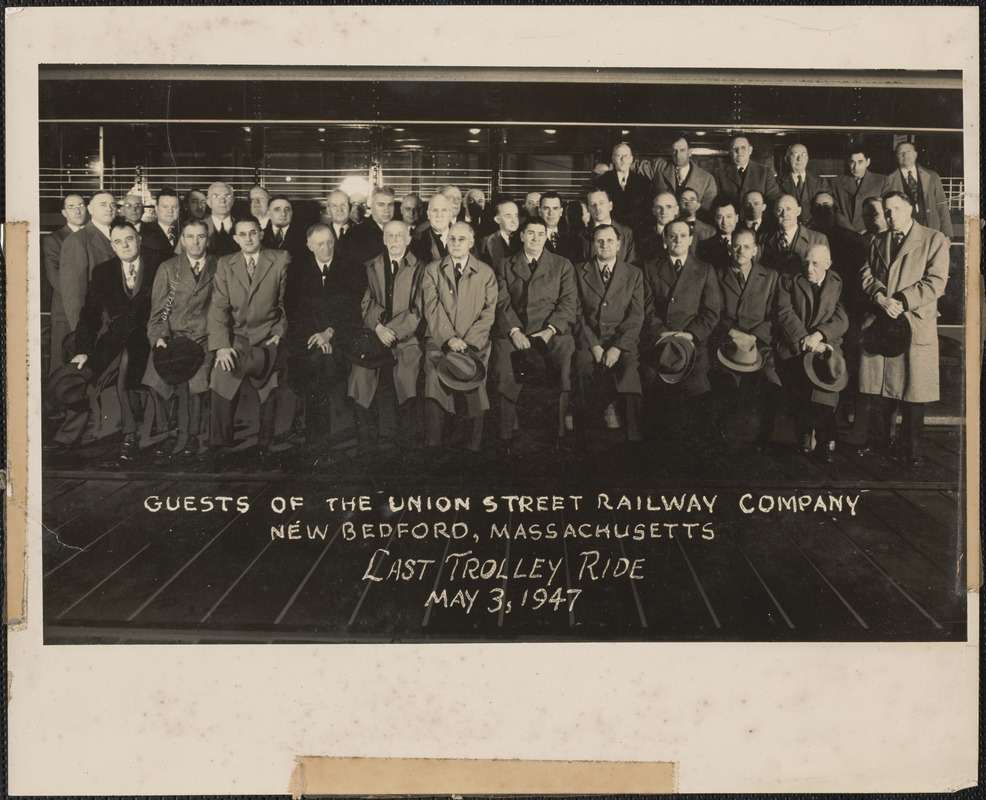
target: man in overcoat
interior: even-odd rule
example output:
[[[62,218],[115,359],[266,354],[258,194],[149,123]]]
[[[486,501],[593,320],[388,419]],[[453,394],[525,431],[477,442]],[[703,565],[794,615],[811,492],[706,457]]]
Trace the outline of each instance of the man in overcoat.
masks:
[[[800,271],[803,260],[812,246],[821,245],[828,247],[828,240],[825,235],[799,222],[802,211],[797,199],[793,195],[784,194],[777,200],[774,211],[778,225],[775,231],[760,239],[762,263],[782,273],[788,272],[795,273]]]
[[[202,347],[205,357],[201,366],[188,382],[189,401],[188,438],[181,456],[192,457],[197,455],[207,440],[205,425],[212,357],[208,344],[208,316],[216,267],[216,257],[207,254],[208,226],[204,221],[193,219],[186,223],[181,232],[182,253],[163,262],[157,271],[151,293],[151,310],[147,328],[147,337],[152,350],[147,361],[142,383],[154,390],[155,403],[169,402],[177,387],[163,380],[154,365],[154,351],[166,349],[178,337],[188,338]],[[159,419],[167,415],[158,412]]]
[[[146,337],[146,326],[149,318],[151,291],[155,279],[156,261],[142,257],[139,234],[131,222],[117,221],[110,230],[111,244],[116,254],[115,258],[95,266],[76,330],[75,346],[76,354],[72,361],[80,369],[87,367],[96,379],[113,363],[117,356],[121,356],[117,391],[121,409],[123,437],[120,450],[120,460],[133,460],[137,450],[137,421],[140,411],[139,390],[150,347]],[[81,436],[85,424],[73,429],[76,436]]]
[[[575,417],[576,426],[581,437],[585,437],[587,385],[598,365],[612,373],[616,391],[624,405],[627,439],[633,442],[640,441],[641,384],[638,369],[638,346],[643,316],[643,283],[641,270],[627,264],[619,255],[619,233],[612,225],[598,225],[594,231],[595,257],[575,268],[580,300],[580,318],[577,327],[575,365],[577,383]]]
[[[814,450],[824,461],[830,461],[835,450],[836,434],[836,411],[840,392],[821,388],[809,379],[805,367],[805,353],[823,355],[832,364],[838,362],[843,373],[845,369],[841,348],[843,338],[848,328],[848,315],[840,300],[843,284],[838,273],[832,269],[832,256],[825,245],[814,245],[806,252],[801,273],[781,275],[777,295],[777,337],[775,341],[779,372],[795,421],[797,443],[803,453],[808,454]]]
[[[901,444],[905,462],[915,467],[922,462],[922,436],[926,403],[939,400],[939,378],[937,302],[944,292],[949,272],[949,242],[944,234],[913,221],[911,199],[906,193],[891,191],[882,198],[888,230],[877,236],[871,245],[862,278],[862,288],[871,303],[863,323],[863,349],[860,366],[860,392],[868,400],[863,411],[865,428],[871,428],[873,412],[881,409],[882,423],[879,435],[868,429],[868,438],[874,445],[888,445],[894,410],[899,403],[902,414]],[[909,342],[901,355],[891,357],[871,352],[867,345],[867,331],[881,315],[895,320],[901,317],[907,320],[910,332]]]
[[[680,383],[668,384],[658,378],[653,368],[645,366],[642,371],[648,400],[645,415],[651,428],[658,429],[668,439],[673,431],[696,432],[703,428],[707,430],[711,414],[709,406],[708,341],[719,320],[721,307],[721,294],[715,270],[690,252],[693,236],[686,221],[676,220],[667,226],[664,232],[668,256],[647,262],[644,267],[644,321],[641,336],[641,353],[650,355],[663,336],[679,335],[691,341],[695,349],[694,362],[689,373]]]
[[[387,251],[368,262],[366,268],[367,287],[361,302],[362,325],[394,353],[394,365],[371,369],[354,363],[349,377],[348,390],[356,405],[358,432],[361,448],[368,451],[374,444],[393,448],[401,431],[413,431],[414,426],[406,413],[399,424],[400,413],[416,395],[423,354],[423,344],[419,334],[423,318],[421,288],[424,266],[408,248],[411,241],[409,226],[402,220],[393,220],[384,226],[383,237]],[[404,442],[410,441],[410,436],[404,435]]]
[[[540,339],[547,348],[559,378],[558,392],[548,392],[558,410],[555,436],[564,437],[564,417],[571,385],[571,362],[575,346],[572,333],[578,314],[578,292],[573,266],[569,260],[547,250],[545,246],[547,237],[546,226],[542,220],[528,219],[522,224],[520,234],[522,249],[502,263],[498,274],[499,294],[497,304],[494,352],[499,400],[499,436],[502,443],[512,441],[517,421],[517,406],[524,386],[516,381],[510,353],[530,349],[534,338]]]
[[[86,221],[86,205],[82,196],[74,193],[65,196],[61,213],[67,224],[44,236],[43,243],[44,270],[52,290],[51,309],[51,353],[49,373],[63,365],[62,352],[63,342],[71,331],[62,298],[60,279],[61,250],[66,239],[72,234],[83,229]]]
[[[474,240],[473,230],[466,222],[454,223],[448,235],[449,251],[445,257],[433,261],[426,266],[422,280],[422,296],[426,326],[424,364],[425,386],[425,441],[429,448],[441,447],[447,415],[469,420],[465,443],[467,449],[476,452],[481,446],[483,422],[489,405],[485,379],[468,392],[451,389],[439,376],[439,367],[446,353],[471,354],[481,362],[484,372],[488,365],[491,351],[490,334],[494,322],[497,300],[497,279],[493,269],[470,253]],[[444,198],[445,213],[449,211],[448,200]]]
[[[211,374],[211,442],[214,462],[225,455],[233,444],[233,423],[236,407],[245,384],[257,393],[260,405],[259,455],[262,464],[267,461],[273,439],[276,414],[276,393],[281,363],[278,359],[278,346],[288,329],[285,307],[289,254],[284,251],[261,249],[262,232],[256,218],[248,217],[236,222],[233,233],[241,251],[218,259],[213,285],[213,296],[208,319],[209,349],[215,353],[215,362]],[[270,366],[249,374],[252,363],[266,363]]]
[[[863,217],[864,201],[870,197],[881,197],[884,191],[886,176],[871,172],[869,168],[871,161],[866,149],[861,146],[852,146],[847,161],[848,174],[836,176],[832,183],[832,190],[837,209],[836,223],[840,226],[861,234],[866,229]]]
[[[751,160],[753,148],[746,136],[736,136],[730,141],[729,148],[730,162],[721,165],[715,174],[719,197],[731,200],[735,208],[739,208],[741,199],[748,190],[758,190],[768,203],[773,203],[781,194],[772,168],[757,163]]]
[[[947,239],[952,237],[952,226],[948,204],[940,176],[932,170],[917,164],[918,152],[915,146],[909,142],[900,142],[895,149],[895,153],[899,167],[888,176],[884,185],[884,193],[896,191],[906,195],[912,204],[912,214],[916,222],[925,227],[940,231]]]
[[[643,175],[653,180],[653,193],[668,192],[679,196],[684,188],[692,188],[699,198],[701,209],[699,217],[707,221],[711,218],[712,207],[717,194],[716,180],[712,174],[699,166],[692,160],[692,152],[687,138],[681,137],[672,142],[669,155],[652,160],[635,161],[634,167]]]

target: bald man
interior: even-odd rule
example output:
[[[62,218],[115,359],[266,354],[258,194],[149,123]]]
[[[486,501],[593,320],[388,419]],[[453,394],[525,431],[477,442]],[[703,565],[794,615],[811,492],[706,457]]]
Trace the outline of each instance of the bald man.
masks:
[[[454,221],[452,202],[444,195],[439,193],[433,196],[429,202],[427,212],[428,222],[420,225],[413,238],[411,247],[412,251],[422,262],[428,264],[434,261],[443,259],[448,252],[448,239],[450,228]]]
[[[715,172],[715,176],[719,198],[731,201],[738,210],[741,206],[741,199],[748,190],[758,190],[769,204],[778,198],[781,193],[772,168],[757,163],[752,160],[754,149],[747,137],[741,135],[733,138],[729,144],[729,159]]]
[[[827,361],[831,372],[836,364],[841,364],[841,372],[846,370],[841,348],[843,338],[848,328],[848,316],[841,302],[842,281],[837,272],[831,270],[832,260],[829,248],[824,245],[813,245],[805,252],[800,273],[781,275],[776,299],[778,336],[774,343],[778,361],[778,368],[789,409],[793,414],[796,426],[796,445],[804,455],[816,454],[823,462],[831,463],[836,446],[836,411],[840,391],[821,387],[809,378],[804,361],[805,353],[812,353]]]
[[[596,188],[605,190],[613,203],[612,216],[613,220],[633,229],[646,221],[653,194],[653,185],[650,179],[633,169],[635,159],[631,146],[624,142],[616,145],[612,151],[613,169],[603,173],[593,181]]]
[[[795,197],[801,209],[799,221],[804,224],[809,224],[812,218],[811,205],[812,200],[820,191],[830,192],[830,186],[827,180],[808,171],[807,167],[809,160],[807,148],[803,144],[797,143],[788,147],[785,156],[785,162],[787,169],[778,181],[781,191]]]
[[[234,234],[235,221],[231,215],[235,194],[233,188],[225,182],[215,182],[208,187],[207,194],[207,200],[211,213],[206,218],[206,222],[209,228],[209,240],[207,252],[218,257],[235,254],[241,251]]]

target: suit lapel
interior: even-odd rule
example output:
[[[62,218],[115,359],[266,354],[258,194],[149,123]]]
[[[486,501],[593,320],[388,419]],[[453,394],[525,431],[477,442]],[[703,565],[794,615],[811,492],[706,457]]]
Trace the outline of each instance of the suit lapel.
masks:
[[[246,270],[245,260],[242,251],[232,256],[231,270],[242,286],[245,292],[249,295],[251,284],[249,277]]]
[[[606,287],[604,286],[596,261],[585,261],[581,266],[585,284],[590,288],[601,298],[606,294]]]
[[[261,283],[273,264],[273,257],[268,251],[261,249],[257,255],[257,262],[253,279],[250,285],[250,297],[252,298]]]

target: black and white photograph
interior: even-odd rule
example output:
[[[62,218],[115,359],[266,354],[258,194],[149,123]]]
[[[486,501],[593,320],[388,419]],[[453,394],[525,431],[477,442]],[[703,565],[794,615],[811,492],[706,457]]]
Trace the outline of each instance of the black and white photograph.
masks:
[[[256,27],[277,11],[189,9],[188,28],[167,21],[159,44],[79,57],[46,46],[17,77],[37,158],[17,174],[27,230],[30,505],[26,534],[24,623],[42,654],[68,664],[96,661],[231,664],[258,659],[282,666],[303,651],[308,670],[336,669],[362,698],[364,677],[389,662],[475,665],[452,699],[482,680],[481,652],[494,664],[532,663],[542,652],[588,676],[597,658],[631,672],[654,669],[673,653],[723,653],[747,645],[785,660],[798,652],[909,654],[977,650],[979,424],[979,150],[978,59],[726,58],[675,59],[647,50],[642,29],[612,58],[580,58],[561,42],[573,19],[550,38],[552,58],[438,47],[450,33],[473,41],[498,12],[517,30],[494,35],[521,48],[540,40],[521,24],[525,10],[450,8],[443,29],[438,9],[288,9],[262,53]],[[351,746],[294,755],[538,759],[537,750]],[[675,790],[723,791],[722,780],[686,778],[681,761],[661,751],[618,751],[614,740],[591,752],[602,760],[674,762]],[[921,779],[900,787],[882,766],[869,786],[900,791],[939,787],[941,758],[911,764]],[[787,25],[759,10],[794,53],[837,35]],[[177,56],[193,20],[205,42],[219,29],[231,36],[213,55]],[[634,9],[631,17],[670,29],[695,21],[686,9]],[[298,55],[308,13],[340,48]],[[410,58],[391,37],[404,28],[422,35]],[[842,792],[856,787],[830,778],[809,784],[780,785]],[[491,681],[499,698],[516,688],[511,668]],[[621,17],[582,8],[578,17],[605,27]],[[735,7],[711,27],[726,38]],[[729,791],[770,790],[747,777]],[[927,15],[950,31],[958,17]],[[249,714],[274,711],[272,695]]]
[[[41,66],[39,91],[40,193],[46,301],[42,311],[45,632],[48,643],[372,641],[961,641],[966,634],[964,561],[965,281],[961,75],[955,72],[613,71],[601,79],[573,69],[547,76],[503,70],[392,71],[282,68],[272,80],[233,66],[202,72],[144,65]]]

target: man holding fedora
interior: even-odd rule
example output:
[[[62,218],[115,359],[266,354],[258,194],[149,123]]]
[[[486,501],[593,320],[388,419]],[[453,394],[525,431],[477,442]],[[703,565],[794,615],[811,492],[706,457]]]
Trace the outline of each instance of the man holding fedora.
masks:
[[[641,441],[640,418],[641,386],[638,368],[638,343],[644,316],[642,274],[640,270],[627,264],[620,256],[620,234],[612,225],[598,225],[593,232],[595,257],[579,265],[576,276],[581,304],[581,318],[578,332],[575,362],[577,385],[574,417],[580,438],[584,443],[586,435],[586,404],[588,383],[598,372],[613,387],[623,401],[629,442]]]
[[[204,410],[207,404],[212,355],[208,350],[208,314],[212,298],[213,280],[216,270],[216,256],[206,254],[210,230],[204,221],[192,219],[185,224],[181,234],[182,254],[163,262],[156,273],[151,295],[151,313],[147,328],[147,337],[152,349],[143,377],[143,383],[153,389],[155,403],[168,402],[179,384],[188,383],[188,437],[181,455],[187,457],[197,456],[207,440]],[[176,442],[169,438],[162,443],[162,454],[170,443],[172,453]]]
[[[746,229],[735,229],[732,234],[731,263],[718,274],[722,304],[716,338],[718,362],[712,376],[717,402],[717,433],[723,437],[726,417],[738,411],[754,411],[756,432],[753,442],[754,449],[763,450],[772,433],[774,408],[780,385],[770,347],[772,342],[772,316],[778,284],[778,272],[757,262],[758,249],[753,233]]]
[[[288,381],[303,402],[305,443],[315,461],[327,464],[333,399],[343,402],[349,369],[344,356],[361,328],[360,306],[366,286],[366,268],[341,252],[331,223],[318,222],[307,229],[305,254],[296,260],[292,259],[288,275],[286,302],[289,325],[286,347],[288,356]]]
[[[474,240],[473,228],[465,222],[454,223],[448,234],[448,255],[427,265],[422,278],[422,299],[426,328],[424,361],[425,391],[425,439],[427,448],[439,448],[442,443],[446,414],[470,420],[465,440],[468,451],[478,452],[481,444],[483,423],[489,402],[485,385],[486,371],[491,351],[490,334],[496,312],[497,296],[497,280],[492,268],[470,253]]]
[[[499,439],[508,446],[517,425],[517,405],[525,385],[518,380],[528,368],[542,373],[546,367],[558,376],[557,384],[547,380],[531,382],[542,384],[528,389],[528,394],[546,395],[550,402],[548,417],[554,420],[551,427],[558,440],[565,435],[564,421],[571,384],[571,362],[575,347],[572,333],[578,314],[578,291],[573,266],[569,260],[546,249],[547,227],[543,220],[527,219],[520,228],[522,249],[501,263],[501,270],[498,274],[499,294],[497,305],[497,337],[493,346],[499,397]]]
[[[218,258],[213,285],[213,296],[208,318],[209,349],[215,353],[215,363],[211,373],[211,426],[210,437],[214,467],[218,467],[233,443],[233,425],[235,410],[245,383],[258,393],[260,409],[259,455],[262,465],[269,460],[269,447],[273,440],[278,380],[278,345],[287,332],[285,301],[289,255],[284,251],[262,249],[261,243],[262,232],[258,221],[250,215],[233,225],[233,234],[241,251]]]
[[[644,362],[641,372],[648,394],[649,425],[654,428],[661,419],[661,438],[668,439],[673,431],[685,431],[685,442],[693,438],[687,434],[708,429],[708,394],[710,390],[708,375],[708,340],[720,318],[721,298],[719,285],[713,267],[692,254],[693,233],[685,220],[674,220],[664,228],[666,258],[646,262],[644,269],[644,321],[641,345]]]
[[[832,259],[828,246],[814,245],[805,253],[802,272],[780,276],[777,298],[778,337],[775,342],[779,371],[795,421],[797,443],[801,452],[807,455],[814,451],[824,462],[831,463],[836,445],[836,411],[840,391],[848,384],[848,373],[841,349],[842,339],[848,328],[848,316],[841,302],[842,281],[838,273],[831,269]]]
[[[95,382],[120,357],[117,390],[121,411],[123,437],[120,450],[120,460],[131,461],[137,453],[137,418],[140,414],[141,404],[138,392],[150,349],[146,336],[146,326],[150,315],[151,289],[155,279],[156,261],[142,257],[139,234],[132,223],[118,220],[110,226],[110,242],[117,257],[97,265],[93,271],[76,329],[75,346],[76,354],[70,363],[80,370],[87,369]],[[59,435],[69,434],[75,437],[65,444],[73,444],[84,431],[86,414],[82,414],[80,424],[59,431]]]
[[[367,286],[361,304],[363,332],[389,353],[381,368],[355,362],[349,376],[348,390],[356,405],[358,442],[362,452],[369,452],[376,444],[384,449],[393,449],[401,429],[408,433],[410,421],[407,417],[398,425],[398,415],[407,402],[415,397],[423,352],[419,329],[423,320],[420,290],[424,266],[409,249],[411,238],[409,226],[403,220],[393,220],[384,225],[383,236],[386,252],[369,261],[365,267]]]
[[[895,407],[900,403],[902,416],[901,441],[903,458],[909,466],[919,466],[922,462],[921,442],[926,404],[939,399],[937,302],[944,292],[949,272],[949,242],[946,235],[913,221],[911,197],[902,191],[891,191],[883,196],[883,208],[888,230],[878,235],[870,246],[867,263],[862,269],[862,288],[870,304],[863,322],[859,393],[864,396],[861,411],[867,435],[864,452],[872,445],[888,446]],[[880,433],[873,435],[871,418],[876,411],[882,411]]]

